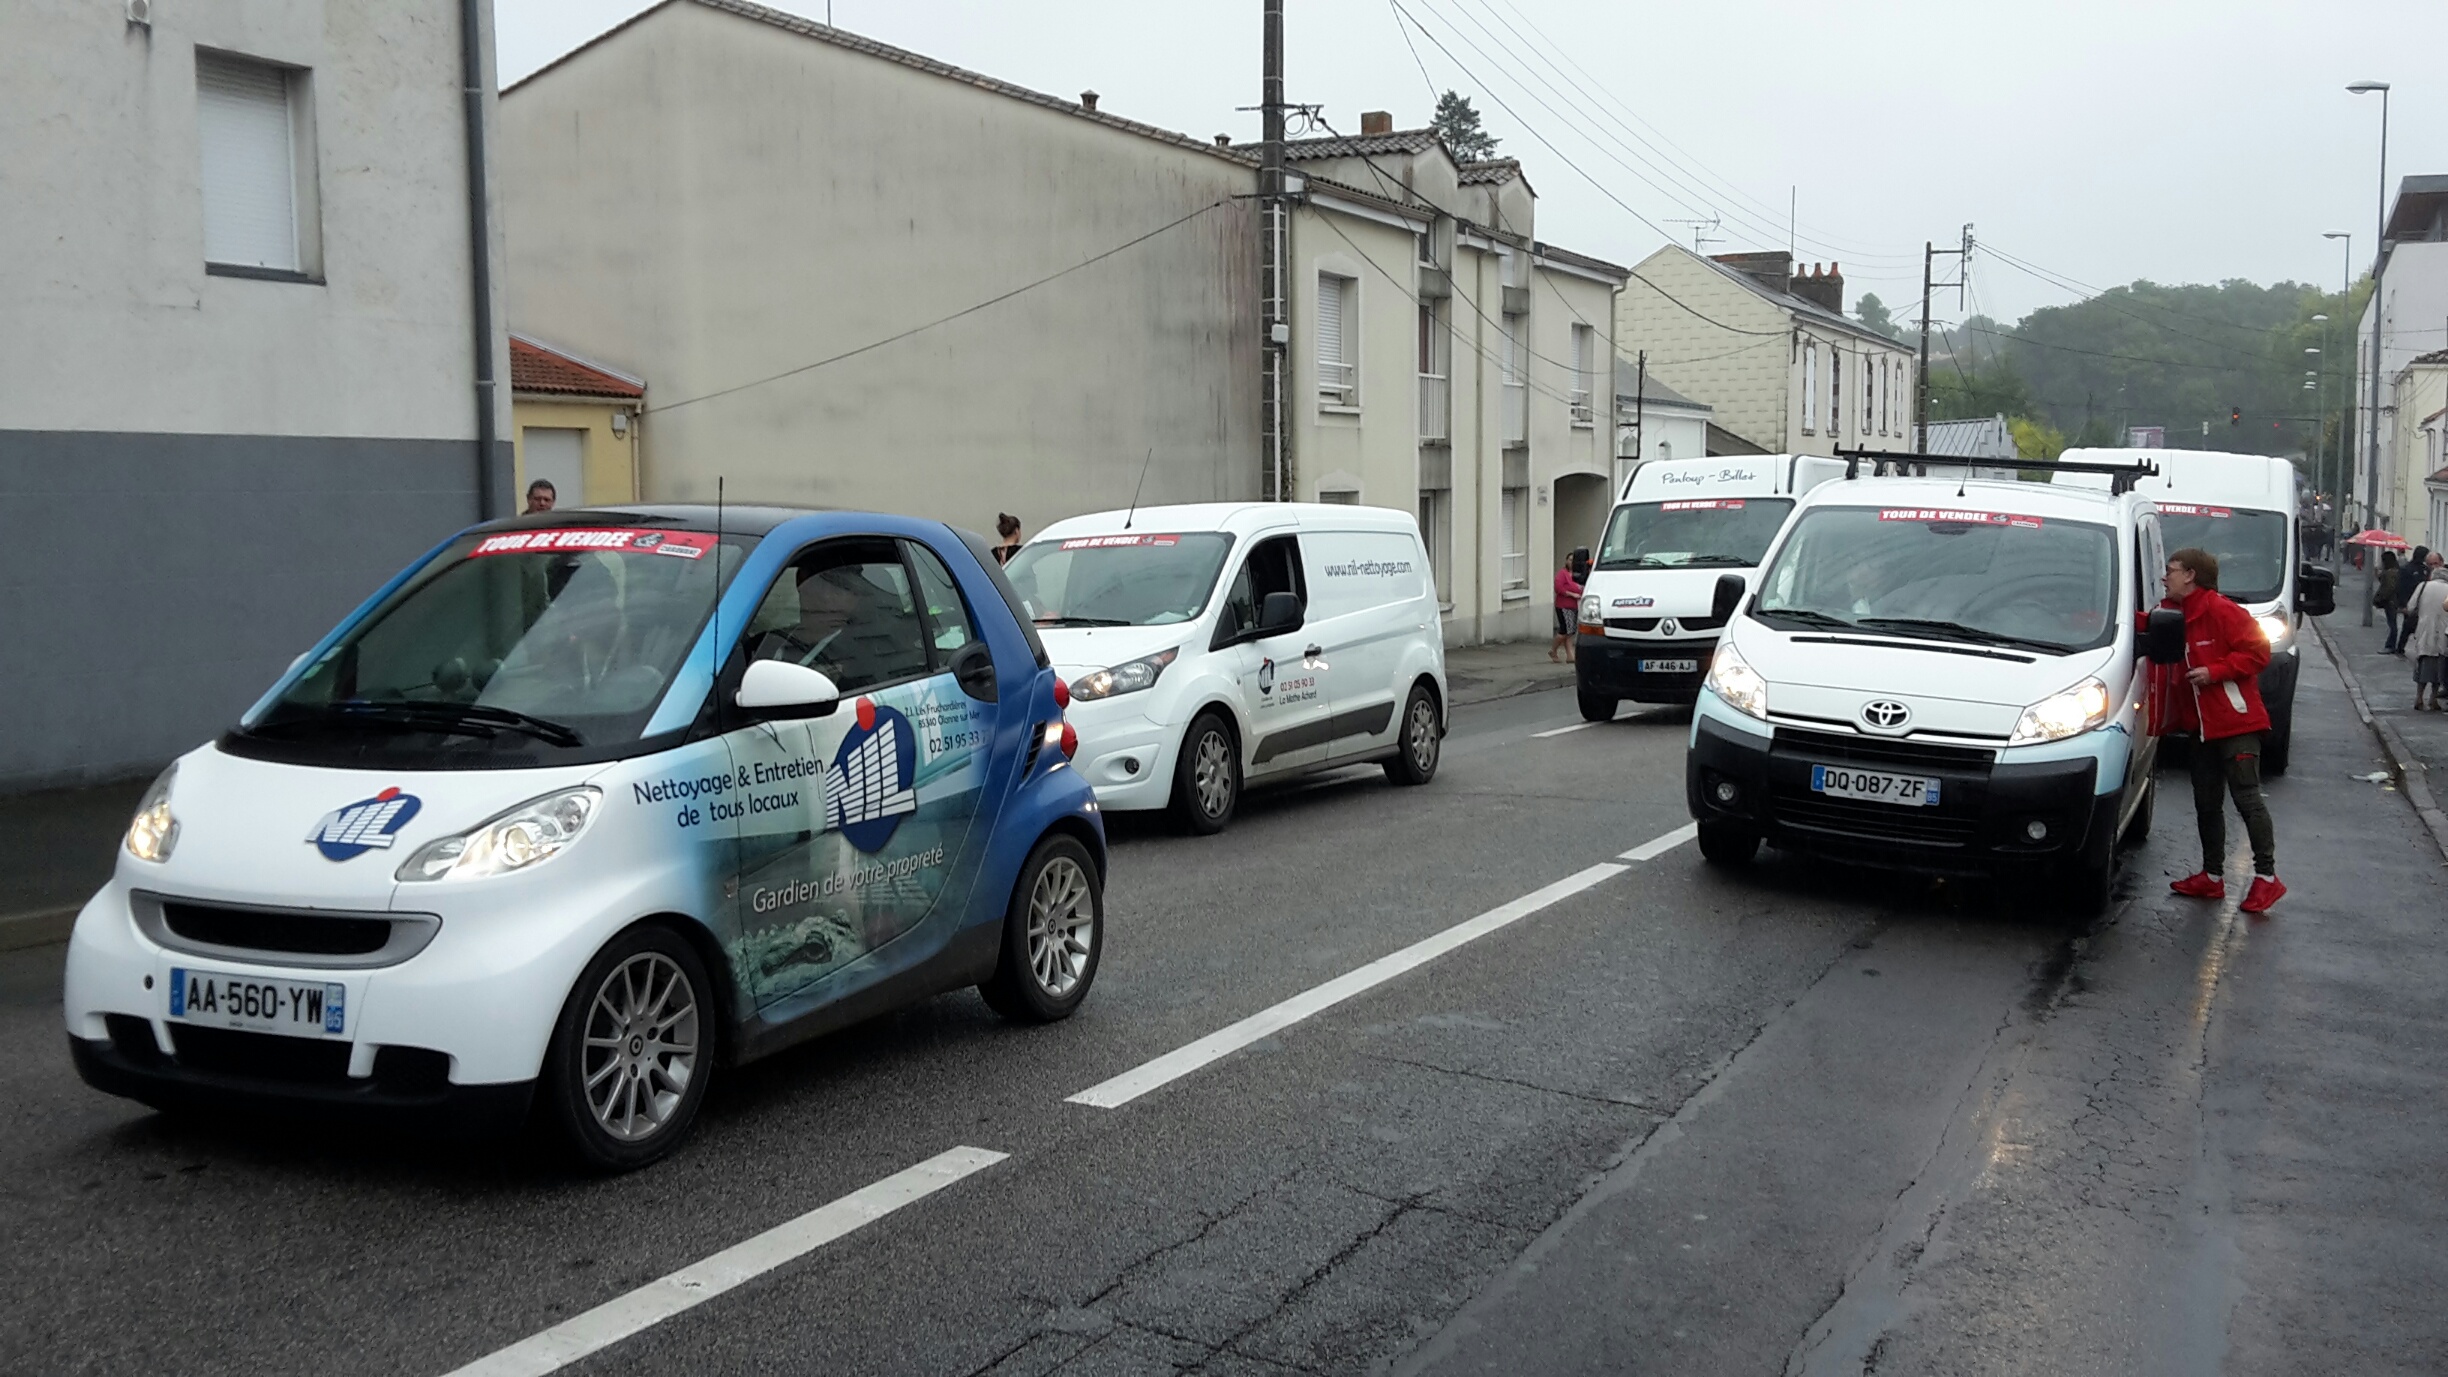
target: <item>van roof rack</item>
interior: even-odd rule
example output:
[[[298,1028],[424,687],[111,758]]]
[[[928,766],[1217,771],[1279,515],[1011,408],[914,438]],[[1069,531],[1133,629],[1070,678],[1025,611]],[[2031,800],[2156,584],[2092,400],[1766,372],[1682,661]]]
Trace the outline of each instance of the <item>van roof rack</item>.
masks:
[[[2120,495],[2130,492],[2141,477],[2158,475],[2160,471],[2154,460],[2138,458],[2129,463],[2100,463],[2079,461],[2016,459],[1985,466],[1978,458],[1839,448],[1835,456],[1847,461],[1846,480],[1857,479],[1859,462],[1866,460],[1873,462],[1873,476],[1885,476],[1890,465],[1939,463],[1948,466],[1978,467],[1993,466],[2032,471],[2106,474],[2112,477],[2111,494]]]

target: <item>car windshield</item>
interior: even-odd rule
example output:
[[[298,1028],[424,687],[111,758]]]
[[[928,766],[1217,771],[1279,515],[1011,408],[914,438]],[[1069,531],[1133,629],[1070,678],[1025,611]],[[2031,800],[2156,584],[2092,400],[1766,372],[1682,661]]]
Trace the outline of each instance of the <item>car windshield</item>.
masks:
[[[642,527],[562,528],[474,534],[463,537],[385,599],[247,720],[235,735],[260,752],[307,760],[473,768],[608,757],[637,741],[709,615],[718,587],[713,535]],[[754,538],[725,536],[718,565],[725,576],[737,570]]]
[[[1771,623],[1797,628],[1852,627],[1902,635],[2011,646],[2061,653],[2105,644],[2116,631],[2114,541],[2107,526],[2013,513],[1953,509],[1827,507],[1803,513],[1763,577],[1756,614]]]
[[[2159,506],[2164,544],[2167,549],[2200,548],[2217,559],[2220,591],[2230,599],[2246,604],[2276,600],[2284,589],[2287,549],[2286,517],[2275,512],[2161,502]]]
[[[1599,569],[1691,567],[1748,567],[1756,565],[1793,507],[1793,499],[1751,497],[1677,500],[1626,504],[1616,508],[1603,537],[1594,566]]]
[[[1004,572],[1039,627],[1163,625],[1189,621],[1200,614],[1211,595],[1233,538],[1219,532],[1104,535],[1038,540],[1016,553]]]

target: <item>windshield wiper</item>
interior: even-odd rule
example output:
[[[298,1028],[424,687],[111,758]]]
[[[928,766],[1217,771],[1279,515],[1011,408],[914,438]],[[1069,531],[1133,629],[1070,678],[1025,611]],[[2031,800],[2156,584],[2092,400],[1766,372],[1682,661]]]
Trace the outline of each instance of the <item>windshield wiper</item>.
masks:
[[[1693,555],[1687,558],[1684,565],[1689,566],[1724,564],[1745,567],[1752,565],[1756,561],[1739,555],[1708,553]]]
[[[1036,624],[1042,626],[1108,627],[1133,625],[1128,619],[1103,618],[1073,616],[1036,617]]]
[[[2011,635],[1941,619],[1874,617],[1864,617],[1858,624],[1865,628],[1893,628],[1924,633],[1940,639],[1957,640],[1980,644],[2006,645],[2064,654],[2070,649],[2063,643]]]
[[[1763,618],[1783,618],[1799,622],[1804,625],[1828,629],[1856,630],[1856,623],[1829,614],[1807,609],[1763,609],[1754,614]]]
[[[512,709],[492,705],[413,701],[379,702],[355,700],[330,705],[327,710],[341,716],[368,718],[458,731],[463,734],[486,735],[497,729],[507,729],[566,748],[584,745],[581,735],[563,724]]]

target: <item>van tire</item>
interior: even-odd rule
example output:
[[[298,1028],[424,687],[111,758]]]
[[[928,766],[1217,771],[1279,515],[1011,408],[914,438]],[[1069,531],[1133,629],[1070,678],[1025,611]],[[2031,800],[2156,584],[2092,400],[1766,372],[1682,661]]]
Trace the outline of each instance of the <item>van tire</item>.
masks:
[[[612,1173],[639,1169],[669,1154],[685,1139],[703,1103],[717,1058],[720,1010],[706,967],[691,943],[670,929],[648,922],[615,935],[585,967],[567,998],[546,1053],[538,1107],[573,1160],[593,1171]],[[590,1070],[602,1071],[601,1057],[589,1068],[589,1039],[617,1029],[625,1036],[633,1026],[621,1017],[638,1011],[622,998],[621,990],[637,992],[640,977],[647,983],[637,1002],[656,1012],[642,1024],[641,1038],[668,1043],[682,1032],[694,1050],[687,1062],[686,1084],[659,1124],[643,1136],[621,1137],[599,1114],[587,1085]],[[678,1056],[657,1060],[662,1076],[651,1070],[635,1079],[648,1090],[667,1083]],[[661,1027],[660,1011],[672,1008],[675,994],[686,1000],[690,1013],[683,1022]],[[676,974],[680,983],[657,996],[652,983]],[[600,1001],[608,994],[625,1008],[618,1012]],[[618,1062],[622,1052],[617,1047],[608,1053]],[[628,1077],[626,1070],[614,1070],[615,1078]]]
[[[1737,869],[1748,866],[1755,857],[1762,840],[1758,831],[1735,823],[1701,821],[1697,826],[1697,844],[1705,860],[1720,868]]]
[[[1578,692],[1578,703],[1581,714],[1585,720],[1594,723],[1610,722],[1615,716],[1620,701],[1616,698],[1592,693],[1585,688]]]
[[[1441,742],[1444,727],[1434,693],[1424,684],[1415,684],[1410,691],[1396,724],[1397,738],[1395,755],[1382,762],[1388,780],[1397,786],[1421,786],[1434,780],[1441,758]]]
[[[1191,835],[1214,835],[1229,825],[1236,811],[1243,784],[1239,744],[1229,722],[1212,710],[1199,714],[1184,734],[1177,759],[1170,811],[1179,825]]]
[[[1101,876],[1087,849],[1076,837],[1057,832],[1041,839],[1020,872],[1007,908],[996,972],[977,989],[990,1007],[1008,1021],[1046,1024],[1068,1018],[1086,998],[1100,964],[1103,929]],[[1087,929],[1084,943],[1076,938],[1080,925]],[[1075,923],[1084,906],[1085,925]]]

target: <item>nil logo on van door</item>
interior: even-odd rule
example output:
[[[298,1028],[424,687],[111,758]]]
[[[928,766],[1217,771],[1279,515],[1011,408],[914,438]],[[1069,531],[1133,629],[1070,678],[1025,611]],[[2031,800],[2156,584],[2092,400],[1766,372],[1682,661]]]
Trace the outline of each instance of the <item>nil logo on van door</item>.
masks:
[[[323,816],[306,839],[327,859],[337,862],[350,860],[372,849],[388,849],[393,845],[397,833],[421,810],[421,799],[392,786],[373,797],[342,806]]]

